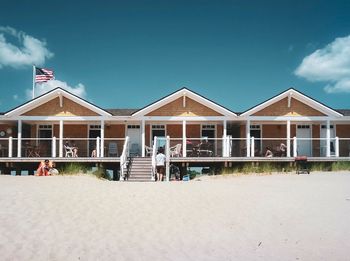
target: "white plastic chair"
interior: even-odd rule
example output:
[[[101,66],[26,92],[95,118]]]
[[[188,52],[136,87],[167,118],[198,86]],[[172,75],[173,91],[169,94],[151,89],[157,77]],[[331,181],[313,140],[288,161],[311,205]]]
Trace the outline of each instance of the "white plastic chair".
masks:
[[[146,156],[152,156],[152,149],[153,151],[152,147],[150,147],[146,145],[145,144]]]
[[[181,156],[181,152],[182,144],[180,143],[172,147],[170,147],[170,156],[173,157],[179,157]]]
[[[74,153],[73,152],[73,148],[68,146],[64,145],[65,153],[65,157],[73,157]]]

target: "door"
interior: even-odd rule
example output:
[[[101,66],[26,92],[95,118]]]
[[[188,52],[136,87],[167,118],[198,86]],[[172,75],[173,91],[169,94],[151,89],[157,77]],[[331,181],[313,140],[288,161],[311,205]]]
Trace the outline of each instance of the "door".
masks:
[[[254,137],[255,141],[254,146],[254,155],[257,156],[262,156],[261,143],[262,145],[261,134],[261,125],[250,125],[250,137]]]
[[[204,125],[203,123],[201,133],[201,138],[206,140],[209,143],[208,148],[207,150],[211,152],[209,153],[212,155],[216,155],[217,148],[217,144],[215,139],[216,137],[216,126],[214,125]],[[201,144],[203,141],[202,139]],[[222,155],[221,152],[220,154]]]
[[[297,155],[302,156],[312,156],[312,152],[311,129],[310,125],[297,125],[296,138],[297,136]]]
[[[101,137],[101,126],[99,125],[90,125],[89,128],[89,136],[88,149],[88,153],[87,157],[90,157],[88,156],[92,155],[92,151],[96,149],[96,139],[97,137]]]
[[[130,154],[135,155],[141,155],[141,134],[140,125],[128,125],[127,128],[127,136],[129,137],[130,147]]]
[[[40,155],[42,157],[47,157],[51,155],[52,141],[52,125],[39,125],[38,132],[38,136],[39,140],[38,142],[38,146],[36,149],[36,155]]]
[[[166,141],[165,138],[166,136],[165,125],[152,125],[151,138],[151,142],[150,146],[152,147],[153,146],[153,142],[155,135],[158,138],[160,138],[157,143],[157,150],[160,146],[161,147],[165,148]]]
[[[326,157],[327,153],[327,140],[326,142],[327,134],[327,126],[325,125],[321,125],[320,136],[321,140],[320,141],[320,156],[322,157]],[[334,156],[335,154],[335,133],[334,126],[332,125],[330,125],[330,148],[331,156]]]

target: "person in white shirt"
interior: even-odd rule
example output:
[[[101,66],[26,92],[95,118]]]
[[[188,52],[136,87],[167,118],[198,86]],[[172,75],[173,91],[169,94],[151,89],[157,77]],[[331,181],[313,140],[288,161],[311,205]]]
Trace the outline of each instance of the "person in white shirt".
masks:
[[[158,151],[158,153],[156,157],[156,163],[157,177],[157,181],[162,181],[165,173],[165,167],[166,157],[163,152],[164,151],[162,147],[160,147]]]

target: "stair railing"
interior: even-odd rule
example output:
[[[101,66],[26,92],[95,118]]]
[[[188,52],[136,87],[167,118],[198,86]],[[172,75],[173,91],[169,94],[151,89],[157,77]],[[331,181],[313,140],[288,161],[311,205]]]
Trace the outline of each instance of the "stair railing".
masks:
[[[119,180],[122,181],[125,179],[124,166],[125,168],[127,164],[127,160],[129,153],[129,137],[127,136],[124,143],[123,148],[123,150],[120,159],[120,176]]]
[[[152,174],[152,178],[153,182],[155,180],[156,166],[156,162],[157,146],[157,136],[154,137],[154,138],[152,150],[152,171],[151,169],[152,173],[150,174]]]

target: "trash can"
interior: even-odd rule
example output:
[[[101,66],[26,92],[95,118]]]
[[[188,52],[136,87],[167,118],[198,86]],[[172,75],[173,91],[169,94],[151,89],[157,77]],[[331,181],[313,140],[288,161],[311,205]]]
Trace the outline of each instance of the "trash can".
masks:
[[[305,173],[310,174],[310,171],[307,165],[307,157],[305,156],[300,156],[295,158],[296,168],[296,172],[297,174],[301,174]]]

